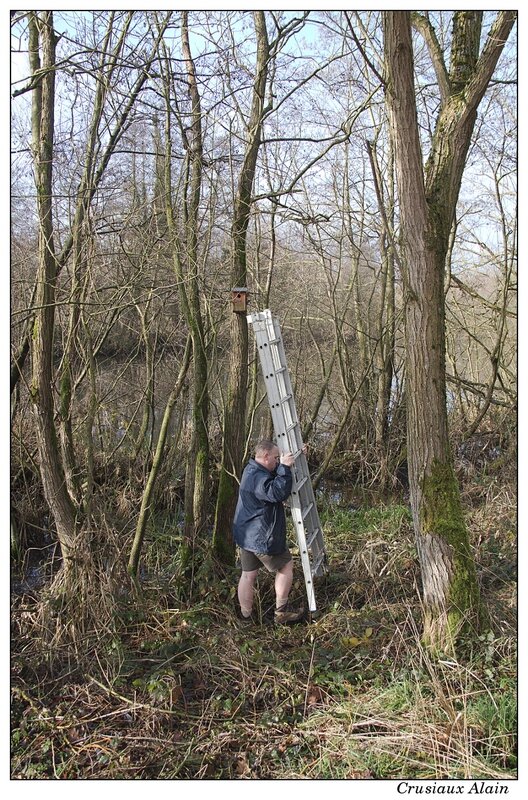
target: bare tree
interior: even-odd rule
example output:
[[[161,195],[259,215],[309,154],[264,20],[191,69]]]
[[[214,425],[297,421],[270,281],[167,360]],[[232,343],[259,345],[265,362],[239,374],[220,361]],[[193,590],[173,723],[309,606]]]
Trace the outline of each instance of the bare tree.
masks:
[[[422,577],[424,609],[424,640],[434,648],[452,651],[460,634],[481,622],[482,614],[478,585],[449,447],[446,400],[444,282],[445,264],[462,176],[478,108],[516,18],[515,12],[499,12],[481,55],[479,53],[482,12],[463,11],[454,13],[450,67],[448,71],[433,27],[426,18],[414,15],[415,23],[425,36],[438,80],[441,101],[431,149],[424,171],[418,128],[410,12],[383,12],[387,105],[396,161],[405,267],[404,271],[406,330],[407,430],[410,488],[415,532]]]
[[[41,42],[43,71],[33,108],[33,138],[39,226],[36,308],[31,350],[32,364],[31,396],[35,413],[37,438],[42,482],[46,498],[56,523],[66,573],[72,571],[80,560],[79,549],[79,519],[77,507],[68,490],[56,437],[53,390],[54,382],[53,357],[53,338],[55,322],[55,297],[57,273],[52,212],[52,177],[53,167],[56,34],[53,27],[53,12],[45,12],[39,17],[32,11],[29,19],[33,60],[33,67],[37,66],[37,42]]]
[[[79,232],[82,228],[87,213],[106,172],[110,161],[129,124],[133,110],[148,78],[150,67],[157,53],[157,46],[169,21],[170,15],[166,16],[160,27],[158,38],[124,101],[123,105],[115,116],[114,123],[98,159],[94,158],[91,148],[96,147],[99,151],[100,137],[99,129],[103,116],[104,102],[108,95],[109,82],[118,64],[120,51],[124,44],[131,16],[125,20],[123,33],[114,47],[110,59],[110,68],[108,70],[104,52],[99,66],[99,70],[106,70],[106,80],[98,81],[98,89],[92,117],[84,162],[85,166],[77,189],[75,210],[72,225],[61,248],[55,255],[58,275],[70,257],[75,242],[79,243]],[[40,101],[42,75],[37,42],[30,26],[30,64],[32,75],[27,86],[13,94],[17,96],[28,91],[32,91],[33,121]],[[22,334],[20,343],[14,355],[11,370],[11,392],[15,389],[20,379],[29,352],[33,316],[29,315]],[[112,13],[108,25],[109,34],[114,25]]]
[[[432,27],[448,15],[411,16],[421,48],[408,108],[399,99],[411,92],[412,78],[400,70],[387,88],[394,129],[404,129],[388,143],[382,91],[380,14],[313,12],[313,37],[297,37],[311,12],[113,13],[72,15],[54,54],[46,14],[23,12],[12,28],[24,48],[28,18],[30,75],[16,91],[14,173],[13,385],[17,390],[13,409],[20,475],[29,463],[36,493],[45,489],[65,558],[65,572],[109,574],[97,557],[98,543],[118,529],[126,553],[134,536],[128,571],[136,575],[148,520],[154,509],[162,516],[166,497],[179,505],[184,480],[184,539],[189,554],[216,501],[213,546],[217,556],[232,563],[231,523],[241,467],[257,428],[272,433],[257,362],[252,363],[245,316],[232,314],[226,295],[234,285],[249,285],[252,308],[270,305],[281,319],[305,435],[313,437],[318,482],[330,472],[348,482],[388,478],[396,435],[402,450],[405,426],[393,414],[403,384],[409,398],[409,420],[425,438],[434,406],[445,391],[443,292],[448,303],[450,399],[464,407],[464,423],[449,434],[491,426],[495,409],[510,409],[516,398],[511,299],[515,281],[511,198],[511,162],[499,160],[500,143],[483,152],[471,120],[505,33],[507,14],[500,14],[488,44],[478,53],[479,14],[456,13],[453,37]],[[471,158],[480,165],[487,155],[490,193],[495,173],[496,208],[489,240],[502,230],[503,247],[479,240],[477,197],[453,213],[467,142],[472,140]],[[446,421],[431,446],[411,444],[414,507],[445,470]],[[425,564],[442,531],[434,521],[434,501],[419,512],[421,557]],[[416,130],[406,111],[420,112],[420,136],[428,149],[425,169],[418,143],[416,160],[402,163]],[[514,130],[507,100],[495,85],[486,96],[493,112],[503,102],[505,136]],[[34,159],[40,238],[37,248],[32,186],[27,190],[28,160]],[[26,91],[33,102],[33,145],[29,146],[22,119]],[[409,343],[408,380],[402,384],[404,301]],[[394,204],[394,156],[398,156],[401,216]],[[449,575],[449,541],[438,557]],[[453,47],[449,69],[439,41]],[[223,439],[218,472],[210,459]],[[486,287],[474,266],[489,265]],[[182,358],[186,333],[191,336],[192,354]],[[480,124],[485,134],[496,118],[490,114]],[[399,255],[399,231],[404,234],[405,258]],[[477,171],[466,170],[462,191]],[[449,287],[442,277],[452,263]],[[425,304],[433,298],[440,317]],[[31,376],[24,363],[31,349]],[[178,373],[189,361],[186,380]],[[36,415],[23,414],[31,402]]]
[[[184,11],[181,18],[181,39],[188,98],[191,107],[187,116],[183,112],[166,46],[162,63],[166,115],[165,134],[165,204],[172,257],[183,313],[189,329],[192,341],[193,390],[191,443],[186,455],[185,509],[183,562],[188,565],[192,556],[195,539],[205,529],[209,491],[209,437],[208,432],[209,398],[207,353],[200,293],[201,277],[199,266],[199,214],[203,175],[203,141],[201,100],[197,79],[196,67],[190,49],[188,12]],[[172,121],[180,127],[185,153],[182,174],[181,202],[183,211],[180,220],[175,212],[173,198],[172,151]],[[173,113],[173,103],[177,113]]]
[[[87,291],[91,283],[89,265],[93,255],[90,250],[91,230],[88,221],[90,205],[116,144],[126,127],[128,117],[145,78],[133,87],[133,100],[127,99],[100,161],[95,158],[99,148],[99,128],[108,87],[96,89],[94,109],[88,137],[86,158],[75,204],[74,220],[63,247],[57,255],[57,233],[53,217],[55,196],[54,171],[56,164],[55,130],[56,82],[58,71],[56,52],[57,35],[54,31],[53,12],[29,13],[31,48],[32,85],[34,93],[32,121],[33,157],[39,227],[37,276],[34,306],[29,311],[33,320],[30,347],[32,372],[29,391],[34,411],[39,465],[44,494],[53,518],[62,557],[62,566],[54,586],[66,603],[73,603],[80,615],[72,614],[72,619],[84,624],[85,615],[95,613],[95,605],[87,597],[101,592],[104,570],[101,566],[101,555],[94,541],[93,495],[94,491],[94,454],[93,431],[98,410],[95,356],[105,337],[94,337],[88,317]],[[57,365],[56,341],[58,330],[58,277],[69,255],[73,255],[71,276],[65,275],[63,290],[68,298],[70,311],[61,363]],[[111,14],[100,57],[99,68],[101,76],[109,64],[108,76],[112,75],[127,27],[112,52],[109,45],[114,20]],[[75,392],[87,376],[88,383],[84,399],[85,418],[81,423],[73,418]],[[60,403],[56,405],[55,394],[58,387]],[[17,360],[19,375],[23,364]]]
[[[213,537],[213,546],[216,554],[229,564],[234,561],[234,547],[231,530],[237,495],[238,477],[245,445],[246,391],[248,376],[248,329],[244,314],[233,314],[231,326],[231,355],[224,420],[222,458]],[[257,42],[257,50],[251,110],[248,122],[244,158],[239,177],[231,230],[232,247],[231,286],[247,286],[247,233],[253,193],[253,184],[261,138],[265,107],[265,100],[270,51],[264,11],[255,11],[253,15]]]

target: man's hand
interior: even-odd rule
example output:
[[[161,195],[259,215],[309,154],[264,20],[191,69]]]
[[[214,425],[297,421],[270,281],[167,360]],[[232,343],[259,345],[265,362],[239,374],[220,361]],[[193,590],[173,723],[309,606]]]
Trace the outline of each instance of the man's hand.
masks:
[[[280,463],[290,467],[294,464],[295,460],[295,459],[294,455],[290,452],[289,453],[281,454],[280,459]]]

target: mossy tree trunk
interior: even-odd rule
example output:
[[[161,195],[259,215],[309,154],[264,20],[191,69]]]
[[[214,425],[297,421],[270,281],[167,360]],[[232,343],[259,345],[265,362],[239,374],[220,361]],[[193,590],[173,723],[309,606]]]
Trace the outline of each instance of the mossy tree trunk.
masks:
[[[231,323],[231,352],[226,401],[223,418],[223,449],[213,535],[213,548],[216,555],[226,563],[233,563],[235,550],[231,529],[238,494],[238,477],[241,471],[245,443],[248,370],[248,329],[245,314],[233,313]],[[257,40],[257,54],[251,111],[248,123],[248,137],[236,195],[231,235],[233,252],[232,258],[231,281],[232,286],[247,286],[247,274],[246,240],[251,207],[253,186],[265,110],[264,106],[270,53],[264,10],[253,13]]]
[[[455,11],[449,70],[430,21],[416,14],[412,21],[425,38],[438,79],[441,102],[428,160],[424,171],[419,134],[414,79],[410,12],[387,12],[383,13],[387,108],[395,152],[403,246],[405,309],[407,426],[409,475],[414,526],[422,578],[424,613],[424,641],[435,650],[453,651],[460,636],[478,628],[483,619],[478,584],[449,446],[446,398],[444,277],[446,257],[465,163],[477,114],[477,110],[515,20],[515,12],[499,12],[480,56],[479,51],[482,11]]]

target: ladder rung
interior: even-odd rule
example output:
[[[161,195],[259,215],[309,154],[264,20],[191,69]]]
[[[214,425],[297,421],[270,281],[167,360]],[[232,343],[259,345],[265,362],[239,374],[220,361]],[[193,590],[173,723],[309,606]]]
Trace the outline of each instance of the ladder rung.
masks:
[[[296,421],[294,422],[293,422],[288,426],[287,426],[285,431],[286,433],[289,432],[297,427],[300,424]]]
[[[326,559],[326,554],[323,550],[319,555],[317,559],[313,564],[311,568],[312,575],[314,575],[318,572],[319,568],[323,565]]]
[[[304,520],[308,515],[311,511],[314,506],[314,504],[313,502],[309,504],[305,511],[302,512],[302,519]]]
[[[304,476],[296,485],[296,490],[299,491],[309,479],[308,476]]]
[[[284,404],[289,401],[293,398],[293,396],[292,394],[288,394],[288,395],[281,399],[279,403]]]
[[[321,532],[319,528],[316,528],[314,532],[311,534],[310,538],[306,540],[306,544],[307,548],[310,548],[315,540],[317,539],[319,534]]]

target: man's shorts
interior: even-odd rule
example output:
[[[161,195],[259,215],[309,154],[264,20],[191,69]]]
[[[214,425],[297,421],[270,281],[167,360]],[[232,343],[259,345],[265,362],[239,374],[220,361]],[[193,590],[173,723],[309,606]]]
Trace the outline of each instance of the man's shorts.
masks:
[[[287,548],[283,553],[273,555],[253,553],[240,547],[240,560],[242,571],[247,572],[256,570],[263,566],[270,572],[275,572],[281,569],[292,560],[292,555]]]

